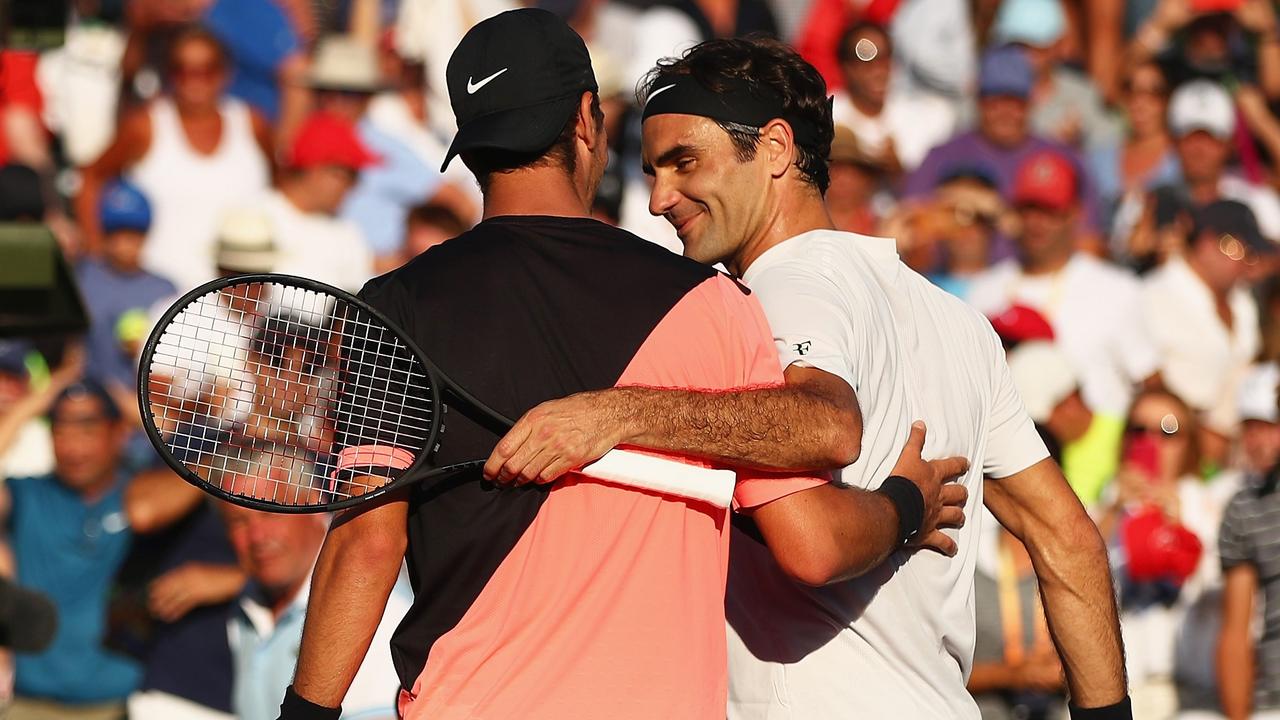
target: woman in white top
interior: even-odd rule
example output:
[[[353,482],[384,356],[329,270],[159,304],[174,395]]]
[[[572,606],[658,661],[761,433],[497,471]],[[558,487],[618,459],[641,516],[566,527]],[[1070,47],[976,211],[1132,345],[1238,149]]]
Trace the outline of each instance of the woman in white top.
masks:
[[[102,237],[96,210],[101,186],[111,178],[127,173],[149,198],[155,213],[142,258],[147,268],[172,280],[182,291],[216,276],[213,249],[217,224],[225,211],[257,202],[269,190],[272,151],[269,124],[242,102],[223,96],[228,77],[226,53],[217,39],[202,28],[192,27],[177,33],[168,52],[170,93],[125,116],[111,145],[98,160],[84,170],[84,184],[76,204],[89,252],[96,252]]]

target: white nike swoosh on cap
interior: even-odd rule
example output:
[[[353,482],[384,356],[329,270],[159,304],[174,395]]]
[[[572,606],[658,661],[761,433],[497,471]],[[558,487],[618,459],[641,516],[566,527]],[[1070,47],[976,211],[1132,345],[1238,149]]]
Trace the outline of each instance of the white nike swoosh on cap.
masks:
[[[658,89],[652,92],[647,98],[646,102],[652,101],[654,97],[655,97],[661,93],[675,87],[675,84],[673,83]]]
[[[506,72],[509,68],[504,68],[476,83],[472,83],[472,78],[469,76],[466,88],[467,94],[473,94],[499,76]]]

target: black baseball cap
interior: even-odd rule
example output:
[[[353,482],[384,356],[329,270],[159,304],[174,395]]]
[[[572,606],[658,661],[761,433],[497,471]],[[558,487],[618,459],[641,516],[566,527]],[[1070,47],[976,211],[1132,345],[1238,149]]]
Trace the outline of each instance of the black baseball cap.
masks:
[[[525,8],[508,11],[482,21],[466,33],[448,62],[446,77],[450,100],[459,128],[442,165],[442,171],[457,154],[473,149],[490,148],[530,154],[545,150],[554,142],[579,103],[582,92],[598,90],[589,55],[582,38],[555,14],[541,9]]]
[[[1233,236],[1240,241],[1251,251],[1260,255],[1272,254],[1278,250],[1277,245],[1263,237],[1253,212],[1245,205],[1239,202],[1230,200],[1219,200],[1211,203],[1201,209],[1195,216],[1195,236],[1204,233]]]

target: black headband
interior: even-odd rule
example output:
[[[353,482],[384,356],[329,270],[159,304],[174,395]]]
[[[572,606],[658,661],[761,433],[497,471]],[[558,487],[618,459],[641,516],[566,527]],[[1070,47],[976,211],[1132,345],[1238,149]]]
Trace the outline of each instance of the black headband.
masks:
[[[658,114],[682,114],[706,117],[715,121],[736,123],[756,128],[762,127],[775,118],[781,118],[790,124],[797,144],[810,147],[818,146],[820,134],[817,127],[808,120],[783,111],[783,98],[770,88],[761,85],[754,88],[744,80],[729,77],[723,80],[725,88],[721,93],[709,89],[692,76],[685,74],[667,74],[658,76],[652,83],[643,111],[642,120]]]

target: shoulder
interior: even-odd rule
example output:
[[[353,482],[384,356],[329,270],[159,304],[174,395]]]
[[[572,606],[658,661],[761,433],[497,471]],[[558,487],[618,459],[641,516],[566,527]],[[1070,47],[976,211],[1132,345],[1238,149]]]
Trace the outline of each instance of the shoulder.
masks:
[[[1079,280],[1096,289],[1104,289],[1116,292],[1135,293],[1140,289],[1141,281],[1132,272],[1112,263],[1080,252],[1073,258],[1071,272]]]

